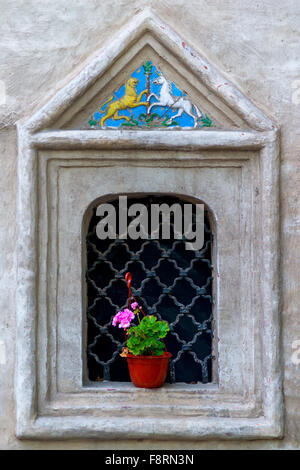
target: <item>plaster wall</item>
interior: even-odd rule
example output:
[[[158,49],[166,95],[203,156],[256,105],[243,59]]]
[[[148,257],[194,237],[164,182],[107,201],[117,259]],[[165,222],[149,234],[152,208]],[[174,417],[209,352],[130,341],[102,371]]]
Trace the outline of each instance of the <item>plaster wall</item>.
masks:
[[[14,382],[15,340],[16,237],[17,147],[15,121],[28,117],[68,82],[109,38],[136,13],[149,6],[184,38],[228,75],[229,79],[281,127],[281,232],[282,338],[282,360],[284,372],[285,436],[283,440],[228,442],[163,442],[140,440],[136,442],[123,440],[118,442],[118,448],[256,448],[300,448],[300,366],[292,362],[292,343],[300,338],[300,322],[298,308],[300,299],[299,284],[300,212],[298,192],[300,173],[298,159],[300,151],[300,86],[299,47],[300,5],[297,0],[287,0],[283,5],[273,0],[254,2],[246,0],[163,0],[144,0],[127,2],[120,0],[90,1],[76,0],[66,3],[60,0],[38,2],[34,0],[1,1],[0,38],[0,184],[2,199],[0,214],[0,428],[0,445],[1,449],[50,448],[115,448],[115,442],[90,440],[59,442],[18,441],[15,436]]]

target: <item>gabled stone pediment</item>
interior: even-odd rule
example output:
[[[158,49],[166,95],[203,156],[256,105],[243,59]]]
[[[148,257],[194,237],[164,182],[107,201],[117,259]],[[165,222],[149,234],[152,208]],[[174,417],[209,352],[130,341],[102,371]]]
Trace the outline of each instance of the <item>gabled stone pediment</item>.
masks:
[[[106,128],[152,129],[155,128],[174,128],[178,129],[189,128],[217,127],[214,121],[193,102],[186,91],[181,90],[171,79],[154,65],[151,60],[146,60],[141,66],[134,71],[118,89],[113,91],[111,96],[106,99],[95,111],[87,122],[91,128],[99,129]]]
[[[188,44],[174,31],[150,11],[147,10],[135,17],[112,38],[109,43],[105,44],[95,59],[83,69],[81,73],[59,92],[39,111],[27,123],[27,127],[32,131],[47,129],[83,129],[112,128],[133,129],[170,128],[179,130],[183,128],[212,129],[242,129],[267,130],[276,128],[273,122],[210,63]],[[132,85],[129,102],[126,93],[126,85],[131,78],[139,79],[138,83]],[[147,73],[147,63],[152,69]],[[162,90],[165,82],[165,94]],[[137,94],[132,99],[132,92]],[[150,106],[145,104],[150,100]],[[160,77],[161,83],[157,83]]]

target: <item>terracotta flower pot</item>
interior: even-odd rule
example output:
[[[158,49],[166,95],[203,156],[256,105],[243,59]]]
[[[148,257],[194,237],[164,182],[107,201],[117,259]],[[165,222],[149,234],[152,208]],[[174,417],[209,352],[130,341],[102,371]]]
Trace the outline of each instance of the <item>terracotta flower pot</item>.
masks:
[[[168,352],[164,352],[162,356],[135,356],[129,353],[127,356],[127,360],[130,376],[133,383],[136,387],[147,388],[157,388],[162,386],[166,378],[169,362],[171,355],[172,354]]]

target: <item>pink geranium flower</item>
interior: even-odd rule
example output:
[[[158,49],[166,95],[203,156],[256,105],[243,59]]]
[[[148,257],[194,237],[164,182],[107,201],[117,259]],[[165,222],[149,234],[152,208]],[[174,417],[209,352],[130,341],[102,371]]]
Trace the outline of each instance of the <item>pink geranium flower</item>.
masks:
[[[133,311],[137,309],[138,307],[138,303],[137,302],[133,302],[131,305],[131,307]]]
[[[127,308],[122,311],[119,311],[114,317],[112,323],[113,326],[117,326],[117,324],[119,324],[119,328],[123,328],[125,329],[130,327],[130,323],[134,317],[134,313],[130,310]]]

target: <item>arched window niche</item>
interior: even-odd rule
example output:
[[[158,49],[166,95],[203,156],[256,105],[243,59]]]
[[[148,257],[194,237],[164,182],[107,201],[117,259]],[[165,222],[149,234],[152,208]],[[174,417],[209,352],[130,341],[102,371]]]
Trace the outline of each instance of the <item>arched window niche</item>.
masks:
[[[200,200],[186,195],[154,193],[132,193],[105,196],[91,203],[84,216],[83,229],[84,311],[86,312],[84,337],[86,357],[83,362],[86,368],[84,375],[87,382],[91,383],[107,381],[126,382],[130,381],[126,360],[119,355],[125,343],[124,330],[112,326],[112,319],[116,312],[127,306],[128,289],[124,278],[127,271],[131,272],[133,277],[133,294],[143,308],[146,314],[155,314],[160,319],[169,321],[170,331],[165,341],[167,349],[172,355],[166,382],[171,384],[178,383],[194,384],[216,382],[216,355],[214,351],[215,327],[213,307],[214,288],[213,283],[215,225],[215,218],[210,208]],[[119,197],[126,195],[128,207],[136,203],[146,205],[149,216],[149,233],[151,224],[151,204],[166,204],[171,208],[175,204],[181,209],[182,219],[182,227],[184,232],[184,205],[190,203],[193,207],[193,221],[195,225],[195,204],[204,204],[204,244],[198,249],[186,250],[184,233],[182,239],[174,238],[174,214],[171,209],[171,235],[169,239],[162,238],[162,218],[160,217],[159,239],[132,238],[120,239],[118,223]],[[102,217],[96,214],[97,208],[104,203],[111,203],[116,210],[117,230],[116,238],[99,239],[95,230]],[[136,217],[128,217],[128,224]]]

